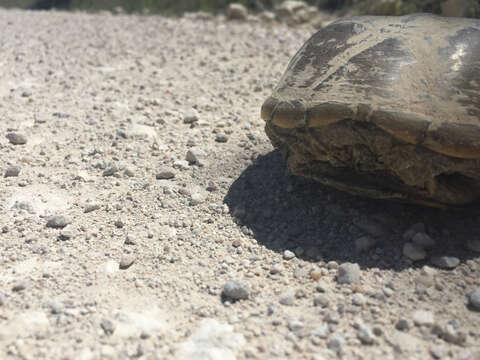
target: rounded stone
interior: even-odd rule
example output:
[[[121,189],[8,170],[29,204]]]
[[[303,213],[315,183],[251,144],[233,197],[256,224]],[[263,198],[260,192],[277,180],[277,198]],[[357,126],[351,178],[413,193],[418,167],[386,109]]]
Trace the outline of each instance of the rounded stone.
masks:
[[[480,311],[480,287],[478,287],[476,288],[468,294],[468,304],[474,309],[478,311]]]
[[[235,280],[228,280],[225,284],[223,288],[222,294],[225,298],[233,300],[241,300],[248,299],[250,292],[247,286]]]
[[[358,264],[354,263],[344,263],[339,266],[338,269],[337,282],[341,284],[355,284],[359,282],[360,280],[360,268]]]

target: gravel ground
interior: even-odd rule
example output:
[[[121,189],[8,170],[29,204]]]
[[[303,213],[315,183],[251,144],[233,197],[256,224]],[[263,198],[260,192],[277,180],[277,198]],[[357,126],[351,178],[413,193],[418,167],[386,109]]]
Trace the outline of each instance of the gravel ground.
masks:
[[[314,30],[307,27],[227,22],[221,17],[206,19],[199,14],[177,19],[143,16],[0,10],[0,74],[0,171],[0,359],[337,359],[441,359],[472,360],[480,358],[480,208],[445,211],[353,197],[291,175],[264,133],[258,110],[281,76],[289,59]]]

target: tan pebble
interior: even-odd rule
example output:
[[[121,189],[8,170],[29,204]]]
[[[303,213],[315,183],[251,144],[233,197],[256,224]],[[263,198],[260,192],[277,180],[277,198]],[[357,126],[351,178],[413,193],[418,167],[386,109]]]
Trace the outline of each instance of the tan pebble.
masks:
[[[315,281],[319,280],[322,276],[322,272],[319,270],[312,270],[310,273],[310,275],[311,279]]]

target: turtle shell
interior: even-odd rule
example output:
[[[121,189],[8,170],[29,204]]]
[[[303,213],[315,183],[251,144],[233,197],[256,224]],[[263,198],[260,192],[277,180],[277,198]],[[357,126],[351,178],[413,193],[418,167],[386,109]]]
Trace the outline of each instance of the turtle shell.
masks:
[[[427,204],[452,205],[464,204],[480,200],[480,19],[446,18],[428,14],[416,14],[400,17],[357,17],[336,21],[313,35],[294,56],[278,85],[262,106],[261,115],[266,122],[266,131],[273,144],[283,150],[291,171],[353,193],[378,198],[392,198]]]

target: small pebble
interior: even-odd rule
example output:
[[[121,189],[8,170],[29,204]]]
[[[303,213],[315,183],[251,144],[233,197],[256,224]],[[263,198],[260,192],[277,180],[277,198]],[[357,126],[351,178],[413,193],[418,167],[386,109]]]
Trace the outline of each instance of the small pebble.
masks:
[[[129,268],[134,263],[136,258],[135,257],[133,254],[123,254],[120,261],[119,266],[120,269],[124,270]]]
[[[102,174],[105,177],[112,176],[116,173],[117,173],[119,169],[118,168],[115,164],[109,164],[105,169]]]
[[[410,328],[410,324],[408,320],[404,318],[400,318],[395,325],[395,327],[397,330],[404,331],[408,330]]]
[[[130,232],[126,234],[124,244],[127,245],[136,245],[135,236],[131,233]]]
[[[116,220],[114,224],[117,228],[123,228],[124,226],[124,222],[121,220]]]
[[[89,213],[94,211],[100,209],[100,205],[95,202],[90,202],[86,204],[84,209],[84,213]]]
[[[275,263],[270,269],[270,274],[274,275],[276,274],[280,274],[282,273],[284,269],[281,263]]]
[[[15,166],[14,165],[7,167],[6,171],[5,169],[4,177],[17,177],[20,173],[21,169],[19,166]]]
[[[228,280],[223,287],[222,296],[230,300],[241,300],[248,299],[250,292],[249,288],[247,286],[240,282],[235,280]]]
[[[404,256],[413,261],[417,261],[425,259],[427,256],[425,250],[417,245],[416,245],[412,243],[408,242],[404,244],[403,251]]]
[[[332,350],[338,353],[341,353],[343,349],[344,343],[345,345],[345,340],[343,336],[339,334],[334,334],[327,343],[327,347]]]
[[[360,325],[357,330],[357,336],[360,341],[365,345],[370,345],[374,343],[374,336],[371,330],[368,326],[364,325]]]
[[[192,123],[198,122],[199,118],[198,112],[193,108],[191,108],[184,112],[183,122],[186,124],[194,124]]]
[[[471,308],[475,310],[480,311],[480,287],[477,287],[468,294],[468,303]]]
[[[14,292],[18,292],[22,291],[26,289],[27,285],[25,281],[20,281],[13,285],[12,290]]]
[[[355,263],[344,263],[338,267],[337,283],[342,284],[355,284],[359,282],[360,280],[360,273],[361,273],[359,265]]]
[[[366,302],[365,297],[363,294],[359,293],[354,293],[352,297],[352,303],[355,305],[359,306],[363,306],[365,303]]]
[[[27,143],[27,139],[25,135],[19,133],[13,132],[11,132],[6,135],[6,137],[12,145],[23,145]]]
[[[102,319],[100,323],[100,325],[106,335],[111,335],[114,333],[115,327],[112,321],[107,319]]]
[[[322,294],[319,294],[315,295],[313,302],[314,302],[314,306],[318,306],[324,308],[324,307],[328,307],[329,303],[329,301],[328,297],[324,294],[320,293]]]
[[[434,315],[432,312],[424,310],[415,310],[412,315],[412,318],[416,326],[430,326],[434,324]]]
[[[459,265],[460,261],[458,258],[451,256],[436,256],[431,259],[432,264],[440,268],[447,269],[453,269]]]
[[[283,305],[290,306],[294,304],[295,298],[295,291],[294,291],[290,289],[280,295],[279,302],[279,303]]]
[[[186,155],[186,159],[190,164],[194,164],[200,166],[205,166],[206,164],[206,156],[205,152],[201,149],[197,147],[193,147],[188,150]]]
[[[49,217],[49,218],[46,225],[47,227],[59,229],[63,228],[72,223],[71,219],[64,217],[66,216],[60,215],[56,215]]]
[[[289,250],[285,250],[283,254],[283,258],[286,260],[290,260],[294,258],[295,258],[295,253],[293,253],[293,252]]]
[[[221,143],[226,143],[228,141],[228,137],[224,134],[217,134],[215,140],[216,142]]]
[[[323,339],[326,339],[328,336],[329,332],[329,328],[328,324],[324,324],[320,326],[315,328],[312,332],[311,334],[314,336],[317,336]]]
[[[171,179],[175,177],[175,171],[173,168],[167,167],[163,167],[159,169],[156,175],[156,179]]]

